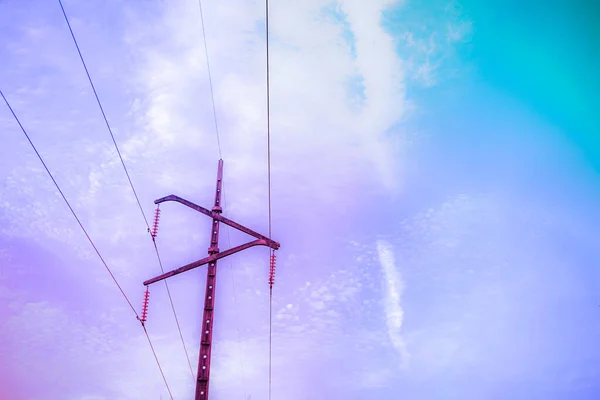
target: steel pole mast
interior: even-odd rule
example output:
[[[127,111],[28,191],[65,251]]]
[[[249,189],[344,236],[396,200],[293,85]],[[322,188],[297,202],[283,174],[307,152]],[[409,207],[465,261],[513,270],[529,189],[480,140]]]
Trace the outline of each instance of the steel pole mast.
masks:
[[[208,399],[212,338],[213,316],[215,296],[216,274],[217,259],[208,263],[203,317],[202,324],[202,330],[198,366],[196,388],[195,400],[203,400]],[[214,204],[212,210],[215,213],[222,214],[222,209],[221,205],[223,160],[219,160]],[[210,246],[208,249],[208,255],[211,256],[219,252],[218,244],[219,234],[219,221],[213,217],[211,232]]]
[[[219,160],[214,204],[211,210],[207,209],[174,195],[171,195],[155,200],[155,204],[172,201],[182,204],[212,218],[210,238],[210,245],[208,249],[208,257],[196,261],[142,282],[147,286],[208,263],[202,327],[196,384],[195,400],[207,400],[209,387],[211,353],[212,347],[212,337],[214,322],[214,313],[217,261],[220,259],[254,246],[266,246],[274,250],[278,250],[281,244],[221,215],[222,211],[221,201],[223,170],[223,160]],[[252,241],[220,252],[218,245],[220,222],[256,238]],[[273,284],[275,258],[272,254],[271,260],[269,284]],[[152,235],[156,237],[156,220]]]

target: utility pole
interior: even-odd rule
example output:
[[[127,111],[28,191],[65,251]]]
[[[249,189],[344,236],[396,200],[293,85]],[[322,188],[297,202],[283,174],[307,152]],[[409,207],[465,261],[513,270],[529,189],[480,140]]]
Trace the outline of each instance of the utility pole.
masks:
[[[213,326],[214,326],[214,313],[217,261],[220,259],[257,245],[266,246],[274,250],[279,249],[280,244],[252,230],[222,216],[221,196],[222,192],[223,160],[219,160],[214,204],[211,211],[174,195],[170,195],[154,201],[157,205],[163,202],[172,201],[178,202],[212,218],[212,222],[210,238],[210,245],[208,249],[208,257],[202,259],[186,265],[143,282],[146,286],[203,265],[208,264],[205,295],[200,348],[196,384],[195,400],[207,400],[208,396]],[[228,225],[256,238],[254,241],[220,252],[218,245],[220,222]]]

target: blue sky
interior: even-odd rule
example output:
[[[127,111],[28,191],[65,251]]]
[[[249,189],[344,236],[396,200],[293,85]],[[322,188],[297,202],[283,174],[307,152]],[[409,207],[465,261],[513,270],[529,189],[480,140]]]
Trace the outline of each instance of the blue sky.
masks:
[[[281,243],[274,295],[273,399],[596,399],[600,390],[600,320],[598,128],[600,124],[595,96],[598,34],[591,22],[598,9],[588,2],[530,2],[358,1],[271,1],[272,162],[273,238]],[[141,328],[59,196],[6,106],[0,108],[0,399],[79,400],[169,398]],[[211,206],[218,156],[198,6],[195,1],[64,1],[65,8],[146,214],[152,215],[155,199],[173,193],[203,206]],[[144,281],[160,272],[146,228],[82,67],[57,1],[18,1],[0,0],[0,86],[111,269],[140,312]],[[237,0],[233,2],[203,2],[209,52],[222,145],[227,216],[258,231],[267,232],[267,203],[264,2]],[[219,264],[211,392],[212,399],[262,399],[268,396],[268,252],[253,248]],[[191,398],[194,386],[163,284],[151,287],[148,328],[175,399]],[[157,241],[166,270],[205,257],[211,220],[179,205],[164,204]],[[205,274],[203,267],[168,281],[193,367],[196,363]],[[222,230],[221,249],[247,240],[242,234]]]

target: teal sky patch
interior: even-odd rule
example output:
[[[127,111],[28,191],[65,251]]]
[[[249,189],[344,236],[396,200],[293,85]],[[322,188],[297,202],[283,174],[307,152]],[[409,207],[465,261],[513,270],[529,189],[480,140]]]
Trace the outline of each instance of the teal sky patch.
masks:
[[[326,18],[341,25],[342,27],[342,38],[349,48],[351,54],[354,59],[356,58],[356,48],[355,43],[356,39],[354,34],[348,21],[346,15],[341,8],[341,6],[336,2],[322,9],[322,15]]]
[[[472,60],[477,64],[481,77],[491,85],[504,91],[526,104],[536,112],[561,129],[578,148],[596,170],[600,169],[600,80],[598,76],[600,62],[600,1],[488,1],[464,0],[462,4],[474,27]]]

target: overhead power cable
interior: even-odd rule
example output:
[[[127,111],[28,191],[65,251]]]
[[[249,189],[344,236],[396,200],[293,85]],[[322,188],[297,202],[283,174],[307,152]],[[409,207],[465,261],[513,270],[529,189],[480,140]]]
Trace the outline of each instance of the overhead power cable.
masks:
[[[80,59],[87,76],[103,118],[112,140],[135,198],[147,228],[148,232],[150,232],[150,226],[147,219],[123,158],[120,151],[110,125],[92,79],[84,59],[72,28],[68,17],[61,0],[58,0],[63,14]],[[194,379],[194,374],[192,369],[188,351],[185,345],[181,329],[168,284],[164,282],[174,316],[176,324],[192,377]],[[154,236],[153,238],[153,244],[162,274],[164,270],[160,257]]]
[[[214,121],[217,145],[220,159],[223,158],[222,153],[215,102],[211,71],[209,59],[206,32],[203,14],[202,0],[198,1],[203,38],[209,84],[210,90]],[[241,343],[241,339],[237,307],[234,307],[234,315],[237,332],[242,376],[242,385],[244,389],[244,398],[248,398],[245,382],[245,373],[243,353]],[[229,266],[231,274],[231,281],[235,301],[237,297],[236,293],[235,278],[233,271],[233,262],[229,259]],[[225,211],[224,214],[227,218],[227,207],[225,186],[225,182],[223,180],[223,198]],[[227,246],[230,247],[231,240],[230,237],[230,227],[226,224],[225,227],[227,234]]]
[[[168,296],[178,330],[182,345],[184,349],[186,357],[192,378],[193,379],[195,378],[190,359],[185,342],[183,337],[182,332],[174,305],[170,290],[166,280],[164,280],[165,286]],[[161,269],[161,273],[165,273],[162,262],[160,257],[155,238],[153,236],[153,243],[155,250],[156,255]]]
[[[266,88],[267,110],[267,157],[268,179],[268,225],[269,237],[272,237],[272,222],[271,199],[271,145],[270,122],[270,76],[269,53],[269,1],[265,0],[265,13],[266,47]],[[269,400],[271,400],[272,390],[272,319],[273,297],[273,285],[270,285],[269,298],[269,385]],[[272,260],[274,256],[274,250],[271,250],[269,259]]]
[[[135,309],[111,270],[96,246],[66,197],[35,146],[24,127],[21,123],[15,112],[2,91],[0,89],[0,95],[4,100],[12,115],[30,144],[59,193],[91,245],[104,266],[111,277],[134,314],[139,320],[139,315]],[[145,327],[144,328],[145,332],[159,369],[165,384],[170,394],[171,392],[159,361],[157,357]],[[173,399],[172,394],[170,399]]]
[[[205,54],[211,99],[211,100],[217,145],[220,159],[223,159],[216,109],[212,79],[207,42],[206,32],[203,13],[202,1],[200,0],[198,2]],[[234,314],[237,332],[242,376],[242,380],[245,381],[245,374],[243,354],[241,343],[241,338],[239,324],[239,320],[237,312],[237,307],[234,307]],[[233,271],[233,262],[229,259],[229,267],[231,274],[231,281],[234,294],[234,302],[236,298],[235,278]],[[226,225],[225,227],[227,234],[227,246],[230,247],[230,227]],[[223,194],[225,210],[225,215],[227,218],[227,206],[225,190],[223,181]],[[243,381],[244,398],[248,397],[245,383]]]
[[[70,204],[44,161],[15,113],[7,99],[0,89],[0,94],[4,100],[15,120],[32,147],[61,196],[88,240],[92,246],[121,293],[136,316],[138,316],[138,314],[127,296],[118,282],[94,243]]]
[[[228,259],[233,293],[234,304],[233,311],[237,333],[238,343],[238,348],[240,356],[240,362],[242,377],[242,385],[244,393],[244,399],[248,399],[245,371],[241,336],[240,329],[240,324],[237,303],[237,297],[235,281],[235,277],[233,269],[233,263],[231,259]],[[222,186],[222,190],[224,202],[224,207],[225,211],[224,214],[227,218],[227,210],[228,210],[226,198],[225,181],[223,181]],[[231,244],[230,232],[231,228],[227,225],[225,225],[226,230],[227,234],[227,247],[230,248]]]
[[[204,22],[202,4],[201,0],[198,1],[200,12],[201,22],[202,28],[203,38],[207,67],[209,82],[212,104],[214,119],[215,128],[220,159],[222,159],[222,154],[219,133],[218,127],[216,110],[212,80],[211,72],[210,67],[208,50],[207,45],[207,41]]]
[[[113,133],[98,95],[94,84],[90,75],[76,39],[67,15],[61,0],[58,0],[59,3],[73,40],[92,89],[98,105],[117,152],[134,195],[147,227],[149,231],[150,228],[141,204],[130,177],[129,173],[117,144]]]
[[[142,324],[143,329],[153,354],[156,361],[166,387],[171,399],[172,400],[173,400],[173,396],[169,386],[166,379],[165,375],[159,362],[158,357],[155,350],[148,333],[146,329],[145,325]]]

